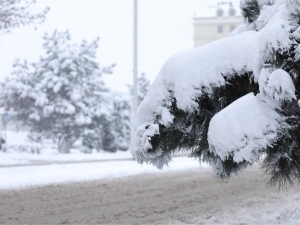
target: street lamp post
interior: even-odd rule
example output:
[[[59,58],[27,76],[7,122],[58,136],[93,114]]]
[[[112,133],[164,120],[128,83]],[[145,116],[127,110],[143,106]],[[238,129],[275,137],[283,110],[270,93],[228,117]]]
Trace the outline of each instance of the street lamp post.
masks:
[[[134,0],[134,5],[133,30],[133,115],[135,115],[138,106],[137,85],[138,67],[137,54],[138,56],[138,36],[137,32],[138,26],[138,17],[137,13],[138,9],[137,10],[138,5],[137,4],[137,0]]]

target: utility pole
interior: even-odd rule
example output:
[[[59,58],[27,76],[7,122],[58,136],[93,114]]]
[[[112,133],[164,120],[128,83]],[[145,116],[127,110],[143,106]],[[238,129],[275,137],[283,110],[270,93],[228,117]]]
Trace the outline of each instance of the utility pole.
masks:
[[[133,116],[134,116],[137,110],[138,105],[137,88],[138,88],[137,85],[138,67],[137,54],[138,56],[138,36],[137,32],[138,26],[138,9],[137,0],[133,0],[134,6],[133,28],[133,69]]]

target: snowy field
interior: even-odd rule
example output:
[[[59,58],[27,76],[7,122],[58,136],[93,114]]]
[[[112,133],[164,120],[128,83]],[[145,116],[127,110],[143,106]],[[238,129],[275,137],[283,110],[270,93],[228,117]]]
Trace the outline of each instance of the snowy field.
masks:
[[[39,165],[58,163],[92,162],[97,161],[123,160],[131,160],[132,158],[131,154],[127,150],[126,152],[120,151],[116,153],[100,152],[99,153],[87,154],[81,153],[77,150],[73,150],[71,154],[59,154],[53,151],[47,152],[40,154],[33,154],[24,152],[22,153],[14,152],[6,153],[0,152],[0,166],[29,165],[36,164],[34,165]]]
[[[131,160],[132,156],[129,151],[117,151],[116,153],[104,152],[106,151],[95,152],[91,154],[85,154],[80,151],[80,143],[75,143],[74,147],[78,148],[72,148],[70,154],[59,154],[56,145],[51,140],[47,140],[41,144],[32,142],[28,138],[28,132],[20,132],[6,131],[1,133],[6,141],[5,148],[7,152],[0,152],[0,166],[28,165],[41,165],[57,163],[64,163],[87,162],[103,161],[116,160]],[[38,154],[36,153],[36,149],[40,149]],[[32,149],[35,153],[30,153]]]
[[[115,153],[111,153],[103,151],[86,154],[82,153],[79,148],[72,148],[70,154],[59,154],[54,144],[48,141],[40,145],[33,143],[28,140],[26,132],[15,132],[7,131],[5,134],[7,153],[0,152],[0,189],[4,189],[30,187],[53,184],[95,180],[105,178],[112,178],[130,176],[138,174],[153,173],[162,173],[172,171],[191,169],[200,167],[199,163],[195,160],[184,157],[177,157],[163,170],[159,170],[153,166],[145,164],[141,165],[134,161],[129,151],[118,151]],[[33,148],[37,147],[41,149],[39,154],[33,154],[28,152],[20,151],[25,147]],[[203,167],[208,167],[204,163]]]
[[[77,163],[68,163],[56,164],[40,165],[20,166],[16,166],[0,167],[0,177],[1,181],[0,185],[0,189],[19,188],[62,183],[95,180],[105,178],[112,178],[130,176],[138,174],[157,173],[163,173],[172,171],[192,169],[201,167],[197,161],[184,157],[175,158],[171,164],[163,170],[159,170],[151,165],[140,165],[135,161],[128,157],[128,160],[118,160],[118,158],[125,157],[126,154],[115,154],[114,156],[110,155],[111,159],[108,154],[106,159],[110,159],[111,161],[97,162],[84,162],[85,157],[81,158],[77,155],[78,159],[74,156],[58,158],[66,162],[75,158],[78,160]],[[101,153],[97,156],[101,159]],[[1,154],[1,157],[5,154]],[[203,167],[207,167],[205,164]]]

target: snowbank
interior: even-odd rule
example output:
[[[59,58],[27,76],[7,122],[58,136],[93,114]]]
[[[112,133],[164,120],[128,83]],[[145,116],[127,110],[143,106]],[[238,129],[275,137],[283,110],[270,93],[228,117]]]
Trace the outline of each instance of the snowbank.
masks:
[[[194,168],[199,168],[199,163],[195,160],[184,157],[174,159],[169,168],[167,168],[163,171],[159,171],[151,165],[146,165],[142,166],[138,164],[133,160],[90,163],[79,163],[71,164],[30,166],[6,167],[0,169],[0,174],[1,180],[0,185],[0,189],[19,188],[40,185],[56,184],[61,183],[85,181],[95,180],[103,178],[111,178],[129,176],[140,174],[175,171],[180,170],[184,170]],[[208,167],[204,163],[203,167]]]
[[[70,154],[60,154],[49,149],[47,153],[47,149],[43,149],[44,153],[38,154],[33,154],[25,152],[14,152],[6,153],[0,152],[0,166],[24,165],[37,164],[65,163],[72,162],[72,163],[77,162],[101,161],[126,160],[131,160],[132,157],[129,151],[124,152],[122,151],[118,151],[115,153],[111,153],[102,151],[98,153],[86,154],[82,153],[78,150],[72,149]]]

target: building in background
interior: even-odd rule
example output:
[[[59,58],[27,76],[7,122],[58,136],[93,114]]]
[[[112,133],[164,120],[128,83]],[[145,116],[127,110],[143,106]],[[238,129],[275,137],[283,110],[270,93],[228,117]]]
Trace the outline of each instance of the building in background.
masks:
[[[193,19],[194,31],[194,47],[198,47],[209,43],[216,40],[229,36],[231,32],[243,22],[243,18],[240,11],[239,4],[234,3],[230,2],[222,2],[217,5],[208,7],[195,15]]]

